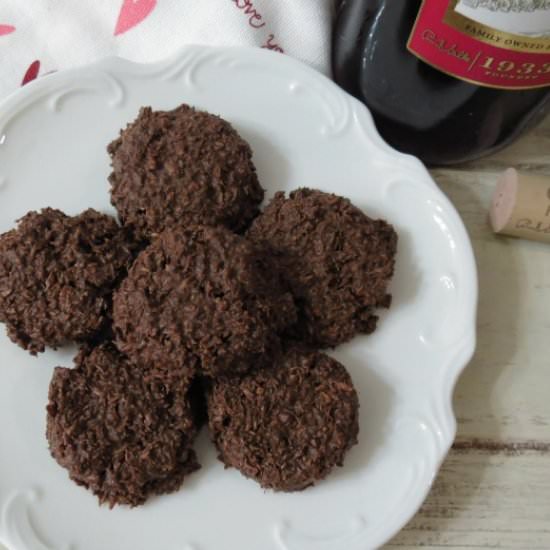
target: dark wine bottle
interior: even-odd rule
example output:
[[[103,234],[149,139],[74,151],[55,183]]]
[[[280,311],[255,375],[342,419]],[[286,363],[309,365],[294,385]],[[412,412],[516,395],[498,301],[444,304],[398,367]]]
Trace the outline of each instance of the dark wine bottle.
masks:
[[[543,117],[550,104],[550,0],[341,0],[338,5],[333,42],[333,71],[336,82],[367,105],[383,138],[397,149],[418,156],[429,165],[445,165],[473,159],[503,147]]]

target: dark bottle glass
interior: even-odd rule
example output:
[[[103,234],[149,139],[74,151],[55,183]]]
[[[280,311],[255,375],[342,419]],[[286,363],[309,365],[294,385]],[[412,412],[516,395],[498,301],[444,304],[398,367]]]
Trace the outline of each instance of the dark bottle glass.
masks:
[[[429,165],[445,165],[473,159],[505,146],[523,131],[541,119],[550,106],[550,87],[525,90],[504,90],[475,85],[446,74],[422,61],[407,50],[407,43],[421,5],[421,0],[341,0],[338,4],[333,41],[333,71],[336,82],[368,106],[384,139],[397,149],[418,156]]]

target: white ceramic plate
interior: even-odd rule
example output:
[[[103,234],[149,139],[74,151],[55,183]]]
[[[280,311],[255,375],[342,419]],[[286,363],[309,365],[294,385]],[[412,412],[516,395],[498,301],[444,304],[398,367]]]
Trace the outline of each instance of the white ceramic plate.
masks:
[[[11,343],[1,329],[0,342],[0,541],[11,550],[360,550],[372,549],[384,543],[406,523],[422,503],[456,433],[450,397],[457,377],[473,353],[475,338],[474,322],[477,293],[475,265],[468,237],[456,212],[416,159],[395,152],[378,137],[367,109],[323,76],[286,56],[265,51],[190,47],[166,62],[143,66],[116,59],[42,78],[9,98],[0,108],[0,233],[10,228],[26,211],[52,205],[74,215],[89,206],[111,214],[107,179],[110,163],[104,147],[144,104],[169,110],[184,101],[227,118],[251,144],[262,184],[271,193],[307,185],[346,196],[371,216],[387,218],[400,233],[396,274],[391,289],[395,300],[373,336],[356,338],[333,354],[349,368],[361,398],[360,440],[347,457],[345,465],[316,487],[294,495],[266,492],[234,470],[224,471],[204,432],[197,447],[203,468],[187,480],[179,493],[155,498],[138,509],[99,507],[95,496],[74,484],[50,456],[44,434],[48,385],[54,365],[70,366],[73,350],[49,351],[35,359]]]

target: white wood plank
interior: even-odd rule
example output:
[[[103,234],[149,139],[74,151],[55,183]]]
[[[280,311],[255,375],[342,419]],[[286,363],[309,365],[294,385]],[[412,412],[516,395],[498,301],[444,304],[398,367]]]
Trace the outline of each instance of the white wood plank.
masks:
[[[494,548],[530,550],[550,550],[550,456],[545,452],[527,452],[522,454],[496,453],[475,451],[467,453],[453,451],[445,463],[429,497],[420,511],[404,530],[384,548],[390,549],[415,548],[421,547],[430,550],[464,550]]]

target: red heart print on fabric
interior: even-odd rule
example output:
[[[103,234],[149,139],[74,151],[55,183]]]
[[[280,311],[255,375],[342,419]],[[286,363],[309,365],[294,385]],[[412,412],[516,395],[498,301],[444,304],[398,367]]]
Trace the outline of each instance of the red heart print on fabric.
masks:
[[[117,21],[114,34],[116,36],[126,32],[140,23],[149,16],[156,6],[158,0],[124,0]]]
[[[13,33],[16,29],[14,26],[10,25],[0,24],[0,36],[7,35]]]
[[[40,60],[35,60],[28,68],[24,76],[22,81],[21,86],[23,86],[36,79],[39,73],[40,67]]]

